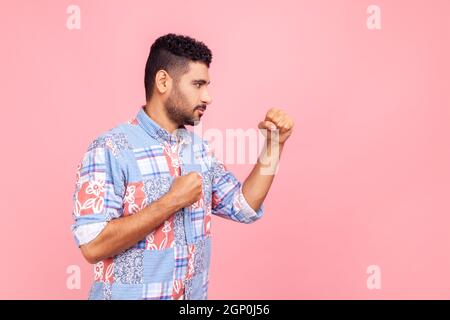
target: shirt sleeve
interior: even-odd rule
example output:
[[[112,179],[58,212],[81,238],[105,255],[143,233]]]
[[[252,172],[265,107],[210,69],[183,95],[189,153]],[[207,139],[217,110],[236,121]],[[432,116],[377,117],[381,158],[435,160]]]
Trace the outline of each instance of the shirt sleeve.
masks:
[[[96,238],[106,226],[109,221],[123,215],[123,202],[125,190],[125,179],[116,153],[107,145],[102,145],[94,142],[88,149],[77,169],[76,182],[75,191],[73,195],[73,214],[74,223],[71,228],[75,240],[78,246],[88,243]]]
[[[242,191],[242,185],[232,172],[228,171],[224,164],[217,159],[211,151],[208,143],[205,141],[205,146],[212,175],[212,214],[219,216],[223,218],[232,220],[237,222],[249,224],[254,222],[261,218],[264,212],[264,206],[263,204],[255,211],[247,202]]]

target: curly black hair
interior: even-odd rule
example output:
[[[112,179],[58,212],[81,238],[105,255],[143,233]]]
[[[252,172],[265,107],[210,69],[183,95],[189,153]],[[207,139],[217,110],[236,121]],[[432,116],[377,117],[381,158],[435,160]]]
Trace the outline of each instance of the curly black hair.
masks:
[[[199,61],[203,63],[209,68],[212,59],[212,55],[211,51],[204,43],[187,36],[170,33],[160,37],[152,44],[145,68],[145,77],[144,81],[147,101],[149,101],[152,95],[156,73],[160,70],[165,70],[176,82],[180,76],[189,71],[189,61]]]

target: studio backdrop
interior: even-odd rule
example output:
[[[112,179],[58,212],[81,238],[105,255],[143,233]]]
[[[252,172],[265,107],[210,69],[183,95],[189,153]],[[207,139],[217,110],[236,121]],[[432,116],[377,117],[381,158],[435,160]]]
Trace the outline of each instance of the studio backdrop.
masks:
[[[271,106],[283,109],[295,119],[295,129],[283,151],[278,171],[266,200],[264,217],[250,226],[212,217],[212,248],[209,299],[450,299],[450,2],[446,0],[345,0],[211,1],[0,0],[0,62],[1,148],[0,299],[87,299],[94,269],[82,256],[71,234],[76,168],[90,142],[101,133],[133,117],[145,101],[144,70],[151,43],[160,36],[169,33],[188,35],[205,43],[213,51],[209,87],[213,101],[202,118],[201,129],[205,137],[214,137],[217,152],[240,180],[244,180],[254,164],[257,126]],[[247,134],[243,142],[229,136],[239,132]]]

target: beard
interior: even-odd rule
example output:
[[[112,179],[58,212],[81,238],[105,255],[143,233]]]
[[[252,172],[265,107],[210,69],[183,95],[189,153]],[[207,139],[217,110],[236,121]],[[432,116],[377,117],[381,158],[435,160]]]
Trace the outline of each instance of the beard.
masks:
[[[164,104],[165,109],[169,118],[173,121],[178,124],[179,127],[186,125],[196,126],[199,122],[199,119],[194,116],[194,112],[197,107],[190,110],[190,108],[184,106],[187,105],[187,100],[184,94],[180,92],[177,85],[175,85],[169,97]]]

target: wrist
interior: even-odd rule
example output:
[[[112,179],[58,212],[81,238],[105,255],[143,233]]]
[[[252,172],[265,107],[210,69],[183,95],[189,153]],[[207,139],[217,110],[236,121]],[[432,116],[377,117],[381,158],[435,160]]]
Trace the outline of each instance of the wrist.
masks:
[[[183,208],[183,205],[180,199],[173,192],[169,191],[159,199],[163,208],[166,208],[173,213]]]
[[[273,151],[280,153],[281,151],[284,147],[285,142],[273,141],[269,139],[267,139],[265,146],[265,148],[270,154],[272,150]]]

